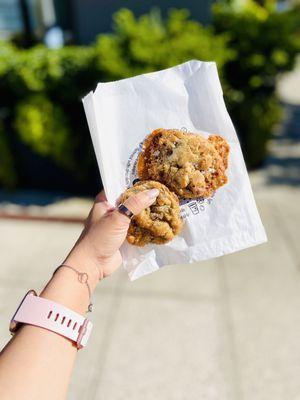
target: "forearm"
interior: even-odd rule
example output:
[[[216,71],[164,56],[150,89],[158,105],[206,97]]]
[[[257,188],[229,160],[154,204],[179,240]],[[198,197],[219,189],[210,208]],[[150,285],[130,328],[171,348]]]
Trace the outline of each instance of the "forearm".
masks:
[[[76,356],[77,349],[69,340],[48,330],[25,324],[8,344],[1,354],[0,359],[0,386],[1,400],[64,400]],[[129,225],[130,219],[117,209],[113,209],[99,194],[96,199],[88,218],[81,236],[67,258],[65,263],[81,272],[87,273],[90,291],[93,291],[99,279],[112,274],[121,264],[121,255],[119,249],[125,239]],[[60,304],[80,314],[84,314],[89,304],[89,291],[85,283],[80,283],[77,273],[67,268],[60,268],[42,291],[41,296]],[[128,211],[136,215],[154,202],[159,193],[157,189],[153,189],[140,192],[128,198],[123,205]]]
[[[71,341],[55,333],[39,327],[24,324],[3,351],[0,358],[0,391],[2,400],[25,399],[61,400],[65,398],[71,374],[77,353],[77,349]],[[60,268],[45,287],[40,296],[54,301],[82,315],[86,312],[89,302],[89,295],[87,286],[79,282],[75,272],[66,268]],[[93,292],[99,276],[93,265],[87,263],[82,254],[74,252],[70,255],[66,262],[83,272],[87,272],[89,276],[89,285]]]

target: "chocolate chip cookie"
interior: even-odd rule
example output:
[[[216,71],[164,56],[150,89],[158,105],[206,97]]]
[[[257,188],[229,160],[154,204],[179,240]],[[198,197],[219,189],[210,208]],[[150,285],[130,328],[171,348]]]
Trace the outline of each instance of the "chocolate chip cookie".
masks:
[[[176,195],[169,190],[166,186],[158,182],[150,181],[140,181],[130,188],[121,196],[120,200],[122,203],[130,196],[141,191],[155,188],[159,190],[159,193],[154,204],[144,210],[139,214],[134,216],[131,220],[127,236],[127,241],[131,244],[138,246],[143,246],[149,243],[162,244],[169,242],[180,232],[183,223],[180,214],[179,201]]]
[[[201,197],[205,198],[209,197],[219,188],[227,183],[226,171],[228,164],[229,146],[225,139],[218,135],[210,135],[207,139],[201,135],[174,129],[156,129],[144,141],[143,148],[138,160],[137,169],[139,178],[143,180],[151,179],[162,183],[177,194],[181,198],[196,198]]]

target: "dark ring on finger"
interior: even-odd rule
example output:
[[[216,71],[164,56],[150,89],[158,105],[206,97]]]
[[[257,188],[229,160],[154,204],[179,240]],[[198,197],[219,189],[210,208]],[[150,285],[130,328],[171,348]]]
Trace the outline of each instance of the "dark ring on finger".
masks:
[[[120,204],[118,207],[118,211],[122,214],[126,216],[130,219],[135,215],[123,204]]]

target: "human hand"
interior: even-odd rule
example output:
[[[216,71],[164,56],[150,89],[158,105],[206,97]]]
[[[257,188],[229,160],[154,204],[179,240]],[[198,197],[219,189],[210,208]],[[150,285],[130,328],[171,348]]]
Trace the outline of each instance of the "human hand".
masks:
[[[128,217],[120,213],[117,208],[112,207],[106,200],[105,196],[101,191],[96,198],[93,206],[85,223],[85,226],[78,240],[68,256],[64,263],[81,269],[82,271],[87,272],[94,286],[95,286],[98,280],[110,275],[122,264],[122,258],[119,249],[126,237],[130,221]],[[123,204],[136,215],[146,208],[153,204],[159,193],[158,189],[151,189],[136,194],[127,199]]]

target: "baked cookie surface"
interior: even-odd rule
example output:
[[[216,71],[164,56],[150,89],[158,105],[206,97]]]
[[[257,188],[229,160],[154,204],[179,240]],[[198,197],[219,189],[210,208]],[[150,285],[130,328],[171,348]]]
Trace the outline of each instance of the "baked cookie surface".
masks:
[[[226,171],[228,164],[229,146],[225,139],[218,135],[210,135],[207,139],[200,135],[173,129],[156,129],[144,140],[142,151],[138,159],[137,169],[139,178],[143,180],[151,179],[162,183],[177,194],[181,198],[211,197],[215,190],[227,183]]]
[[[169,190],[166,186],[158,182],[150,181],[142,181],[137,183],[123,194],[120,199],[121,203],[122,203],[130,196],[141,191],[155,188],[159,190],[159,194],[154,204],[144,210],[139,214],[134,216],[131,220],[127,236],[127,241],[131,244],[138,246],[143,246],[149,243],[162,244],[169,242],[180,232],[183,223],[180,214],[179,200],[176,195]]]

